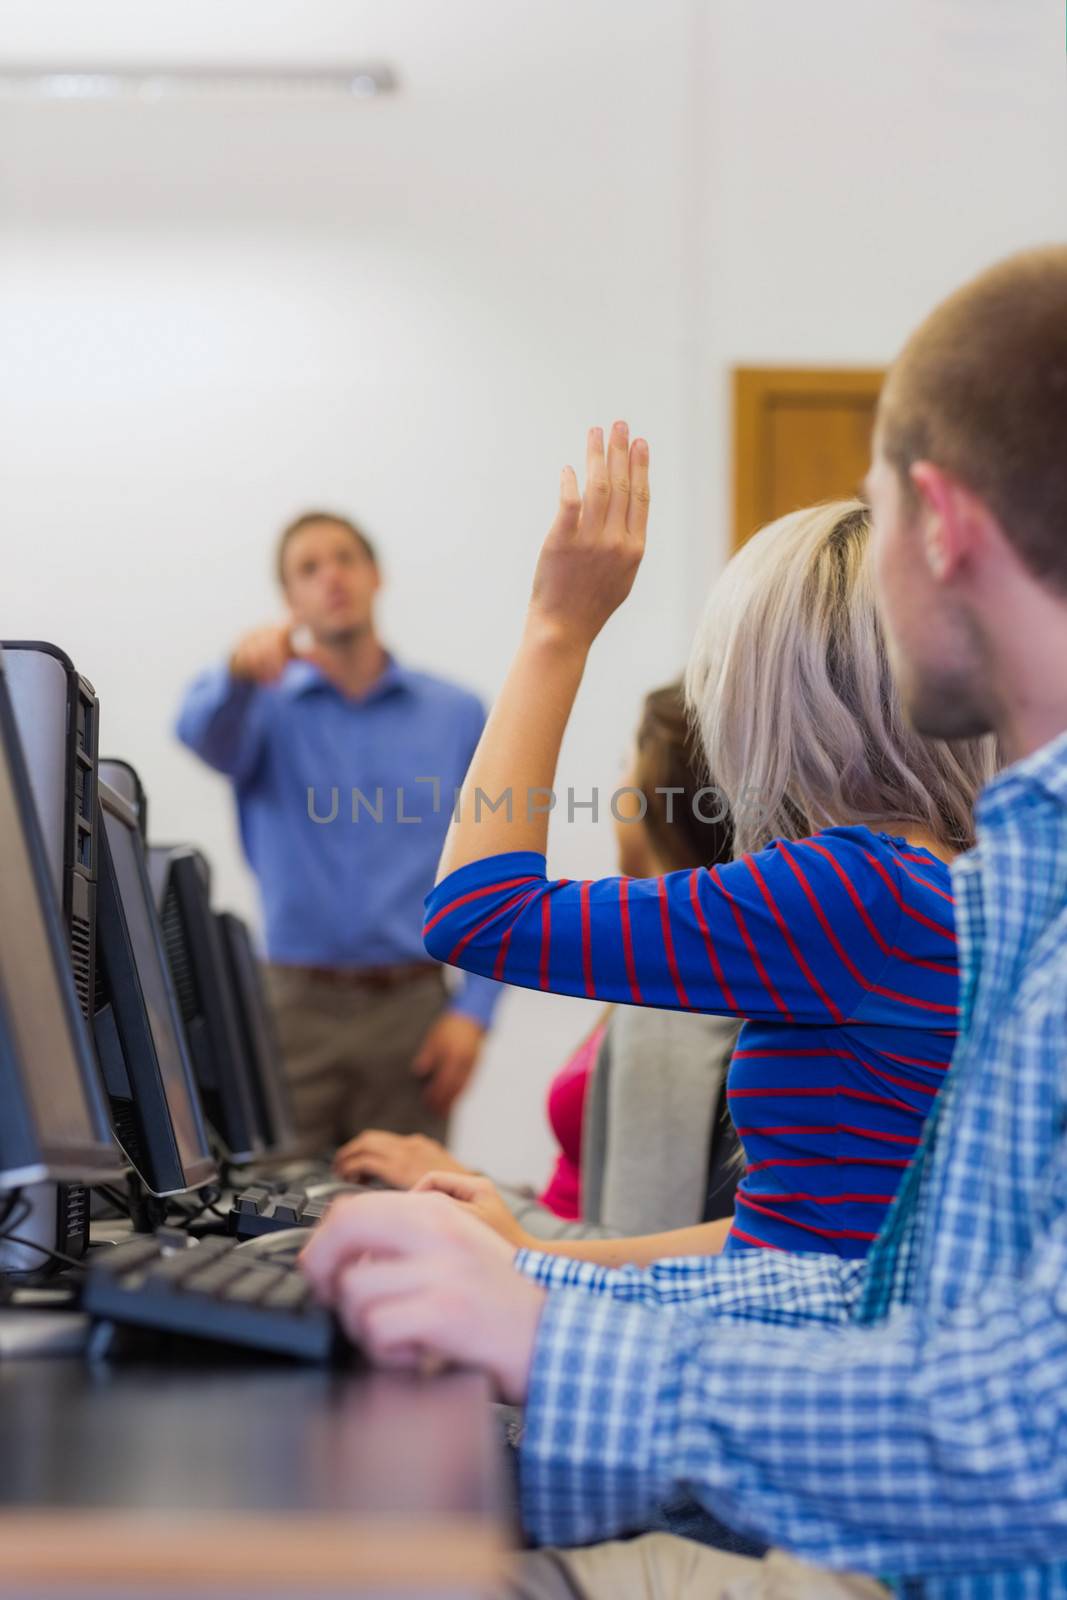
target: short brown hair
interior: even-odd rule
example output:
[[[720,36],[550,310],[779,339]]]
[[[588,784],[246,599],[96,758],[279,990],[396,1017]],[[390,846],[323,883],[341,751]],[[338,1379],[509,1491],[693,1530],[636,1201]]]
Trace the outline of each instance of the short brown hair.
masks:
[[[1067,246],[1052,246],[1015,255],[981,274],[937,307],[909,340],[890,372],[880,401],[877,430],[882,451],[912,493],[908,472],[915,461],[927,460],[951,473],[985,502],[1034,576],[1067,591]]]
[[[643,792],[647,803],[643,822],[656,857],[672,870],[711,865],[731,859],[732,833],[724,799],[718,794],[705,796],[696,809],[694,799],[707,784],[698,734],[688,719],[682,683],[674,683],[647,694],[636,738],[635,786]],[[682,791],[673,795],[656,793],[656,789]]]
[[[340,527],[357,541],[372,564],[378,566],[377,552],[371,540],[352,520],[333,512],[317,510],[312,510],[303,513],[290,522],[280,534],[276,549],[276,577],[284,588],[284,557],[289,544],[294,537],[308,527],[320,523],[327,523]]]

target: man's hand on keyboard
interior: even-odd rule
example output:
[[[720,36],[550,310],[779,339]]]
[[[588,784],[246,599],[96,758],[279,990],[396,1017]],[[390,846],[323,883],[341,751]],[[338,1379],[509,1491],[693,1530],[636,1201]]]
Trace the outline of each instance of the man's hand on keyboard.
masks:
[[[385,1193],[346,1197],[335,1202],[301,1255],[301,1265],[321,1301],[333,1308],[346,1334],[380,1365],[418,1368],[435,1359],[482,1369],[492,1377],[502,1400],[523,1403],[545,1292],[512,1270],[513,1249],[445,1195]]]

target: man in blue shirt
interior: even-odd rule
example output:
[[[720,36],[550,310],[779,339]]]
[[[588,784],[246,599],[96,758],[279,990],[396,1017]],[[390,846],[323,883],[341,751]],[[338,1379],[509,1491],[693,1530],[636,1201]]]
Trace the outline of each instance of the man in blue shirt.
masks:
[[[466,976],[449,996],[442,968],[427,958],[421,938],[422,899],[431,885],[454,800],[485,722],[483,708],[473,693],[402,665],[387,652],[377,633],[374,609],[382,578],[374,546],[353,523],[332,513],[311,512],[289,524],[278,543],[277,574],[290,613],[286,621],[257,629],[241,638],[226,664],[201,674],[186,695],[176,726],[179,738],[234,785],[244,851],[257,878],[263,908],[269,978],[303,1146],[308,1153],[328,1151],[369,1126],[445,1139],[449,1112],[476,1063],[500,988],[489,980]]]
[[[502,1241],[440,1194],[373,1195],[341,1201],[308,1245],[304,1267],[351,1335],[380,1360],[415,1363],[442,1356],[487,1369],[503,1398],[526,1407],[520,1457],[522,1518],[531,1542],[553,1546],[525,1563],[524,1596],[797,1598],[894,1593],[923,1600],[1053,1600],[1067,1589],[1067,666],[1067,246],[1026,253],[989,270],[933,311],[892,367],[880,403],[868,489],[873,515],[873,572],[911,720],[927,735],[953,740],[995,730],[1006,763],[976,806],[978,846],[952,864],[961,978],[959,1034],[950,1069],[885,1224],[865,1261],[761,1251],[660,1262],[644,1273],[528,1254],[515,1261]],[[523,752],[552,750],[588,642],[628,588],[626,564],[641,554],[627,514],[628,480],[619,470],[610,489],[581,504],[567,480],[560,515],[569,532],[545,543],[532,608],[542,614],[537,706],[525,718]],[[761,1563],[665,1535],[595,1544],[655,1524],[659,1507],[685,1492],[734,1527],[779,1548]],[[485,785],[495,739],[486,733],[468,781]],[[506,733],[514,670],[490,727]]]

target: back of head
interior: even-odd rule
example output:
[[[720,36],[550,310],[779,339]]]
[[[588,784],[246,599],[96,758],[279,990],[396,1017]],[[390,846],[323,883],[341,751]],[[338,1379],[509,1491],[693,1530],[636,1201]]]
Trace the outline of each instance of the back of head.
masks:
[[[880,401],[876,434],[879,447],[910,490],[907,473],[914,462],[929,461],[955,477],[983,500],[1032,574],[1067,594],[1067,245],[1027,251],[995,265],[941,303],[910,338],[891,370]]]
[[[860,501],[844,501],[797,511],[762,529],[734,556],[711,592],[687,671],[686,690],[708,766],[731,806],[737,855],[762,847],[775,837],[802,838],[830,825],[892,825],[922,830],[951,850],[973,843],[973,804],[995,767],[991,739],[944,742],[924,739],[907,723],[892,676],[870,570],[868,512]]]
[[[710,866],[731,856],[732,830],[718,795],[700,797],[706,782],[699,738],[689,719],[682,684],[673,683],[647,694],[636,736],[635,783],[645,796],[644,827],[650,846],[666,871],[698,866]]]

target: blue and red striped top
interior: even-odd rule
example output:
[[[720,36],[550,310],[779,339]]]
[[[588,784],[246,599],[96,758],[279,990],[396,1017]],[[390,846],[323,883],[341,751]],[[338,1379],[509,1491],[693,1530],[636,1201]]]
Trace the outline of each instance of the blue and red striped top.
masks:
[[[938,858],[898,837],[845,826],[796,842],[776,841],[763,851],[720,866],[679,871],[657,879],[548,880],[543,855],[516,851],[473,862],[442,880],[427,898],[424,936],[429,953],[444,962],[521,986],[621,1003],[729,1014],[745,1018],[728,1076],[729,1105],[748,1159],[727,1248],[761,1247],[862,1257],[877,1234],[953,1054],[957,1013],[958,969],[949,869]]]

